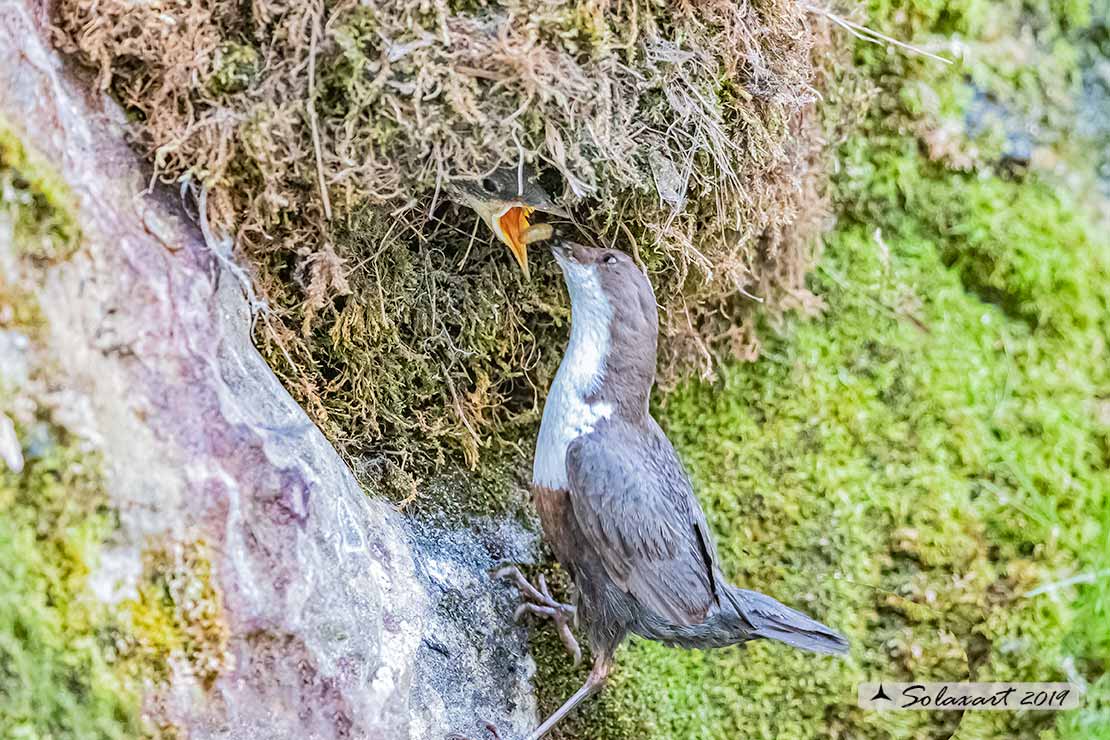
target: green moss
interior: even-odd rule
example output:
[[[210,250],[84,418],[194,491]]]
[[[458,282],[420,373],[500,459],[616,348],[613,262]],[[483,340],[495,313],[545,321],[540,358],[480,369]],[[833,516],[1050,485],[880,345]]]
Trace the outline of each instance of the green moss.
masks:
[[[865,129],[869,135],[881,132],[916,138],[933,159],[964,170],[998,164],[1015,140],[1031,147],[1034,160],[1052,147],[1054,158],[1075,148],[1068,135],[1074,131],[1081,80],[1079,69],[1082,45],[1091,43],[1084,32],[1092,17],[1086,2],[1050,3],[1027,0],[988,2],[981,0],[876,1],[870,3],[865,21],[870,27],[941,54],[955,63],[950,66],[885,45],[856,43],[854,74],[863,74],[878,85]]]
[[[229,41],[222,44],[218,49],[212,72],[208,82],[208,89],[214,95],[234,94],[246,90],[258,76],[260,71],[259,51],[251,45]]]
[[[65,260],[76,249],[80,236],[79,228],[71,215],[75,198],[68,188],[48,166],[26,150],[13,130],[0,118],[0,207],[11,222],[16,245],[21,254],[44,261]]]
[[[5,737],[102,738],[132,738],[139,730],[138,697],[131,685],[112,668],[117,658],[113,620],[90,595],[86,584],[100,545],[114,528],[96,462],[47,424],[23,430],[26,466],[21,474],[0,469],[0,584],[0,735]]]
[[[208,547],[203,541],[193,541],[176,546],[149,550],[145,554],[145,569],[138,588],[138,598],[121,603],[120,613],[126,616],[129,627],[128,659],[137,678],[160,681],[169,680],[170,659],[189,665],[192,674],[207,690],[228,664],[227,646],[229,631],[223,618],[222,595],[215,583]]]
[[[890,228],[938,241],[942,261],[958,273],[969,290],[1036,327],[1041,326],[1078,341],[1089,331],[1105,331],[1110,314],[1102,286],[1090,277],[1107,273],[1107,256],[1092,244],[1092,236],[1097,230],[1073,193],[1057,184],[1030,177],[1018,186],[1007,180],[960,173],[945,174],[943,168],[916,155],[914,141],[904,141],[885,148],[860,138],[846,144],[842,157],[855,178],[846,188],[846,209],[854,218],[873,223],[890,222]]]

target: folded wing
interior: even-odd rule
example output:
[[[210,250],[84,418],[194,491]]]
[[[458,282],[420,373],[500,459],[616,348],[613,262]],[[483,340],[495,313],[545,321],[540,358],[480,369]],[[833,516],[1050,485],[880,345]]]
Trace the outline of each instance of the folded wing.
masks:
[[[566,458],[571,504],[575,519],[612,581],[642,605],[677,625],[699,624],[718,598],[716,554],[702,510],[694,495],[688,478],[671,444],[655,423],[635,427],[616,421],[572,442]]]

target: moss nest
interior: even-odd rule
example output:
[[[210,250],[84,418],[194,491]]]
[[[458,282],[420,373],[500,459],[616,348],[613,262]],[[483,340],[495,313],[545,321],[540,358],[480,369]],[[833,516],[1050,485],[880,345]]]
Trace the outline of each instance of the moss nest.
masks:
[[[213,233],[232,235],[269,309],[256,338],[294,394],[343,450],[401,454],[417,461],[476,460],[481,448],[504,446],[536,422],[536,399],[551,377],[565,333],[566,313],[556,270],[545,263],[530,284],[522,284],[508,258],[472,214],[437,198],[448,179],[530,162],[575,215],[571,236],[632,251],[650,269],[662,305],[665,330],[663,377],[672,382],[692,367],[709,374],[722,356],[754,357],[758,343],[750,313],[760,302],[773,312],[813,305],[804,283],[821,214],[821,137],[812,135],[819,77],[812,58],[818,39],[802,6],[786,0],[734,3],[443,2],[208,3],[60,0],[55,11],[62,45],[90,67],[132,115],[134,138],[150,157],[160,178],[201,189]]]

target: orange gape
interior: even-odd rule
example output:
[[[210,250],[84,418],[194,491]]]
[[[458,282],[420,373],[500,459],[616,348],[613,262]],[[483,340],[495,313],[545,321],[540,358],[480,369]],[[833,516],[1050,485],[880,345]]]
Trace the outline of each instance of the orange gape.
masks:
[[[527,206],[513,206],[499,220],[502,231],[514,247],[518,249],[524,246],[523,234],[529,227],[528,217],[533,213],[535,209]]]

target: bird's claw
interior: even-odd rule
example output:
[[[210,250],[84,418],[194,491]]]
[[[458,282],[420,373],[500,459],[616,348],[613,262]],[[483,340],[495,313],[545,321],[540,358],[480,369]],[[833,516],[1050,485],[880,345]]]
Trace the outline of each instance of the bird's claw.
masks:
[[[493,576],[498,579],[511,580],[527,600],[523,601],[514,612],[514,620],[519,621],[527,612],[549,618],[555,623],[559,637],[572,657],[575,667],[581,662],[581,649],[570,628],[570,624],[577,612],[573,605],[561,603],[552,596],[543,573],[538,576],[538,588],[532,585],[516,566],[511,566],[499,569]]]

